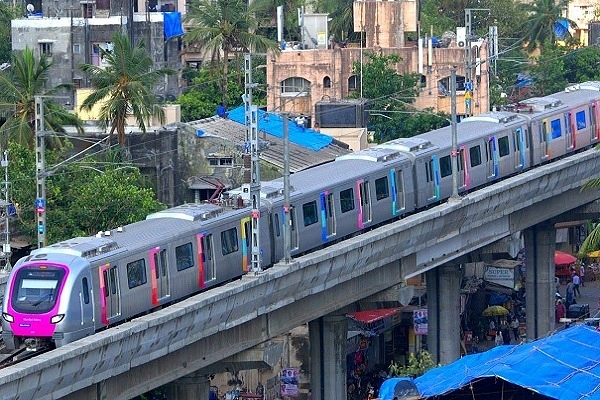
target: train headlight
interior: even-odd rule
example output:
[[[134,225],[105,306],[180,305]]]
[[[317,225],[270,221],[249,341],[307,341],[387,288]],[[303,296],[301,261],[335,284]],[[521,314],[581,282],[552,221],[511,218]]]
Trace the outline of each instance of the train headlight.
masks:
[[[64,316],[64,314],[59,314],[52,317],[51,318],[50,322],[54,324],[56,324],[63,320]]]
[[[2,317],[5,321],[9,323],[13,323],[14,321],[14,317],[11,315],[7,313],[2,313]]]

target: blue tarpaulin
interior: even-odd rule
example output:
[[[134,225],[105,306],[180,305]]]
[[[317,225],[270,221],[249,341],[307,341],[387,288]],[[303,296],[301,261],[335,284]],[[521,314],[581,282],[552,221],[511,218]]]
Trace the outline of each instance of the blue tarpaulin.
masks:
[[[557,38],[561,39],[565,37],[568,34],[569,30],[569,22],[565,19],[560,19],[554,22],[554,32]]]
[[[330,136],[319,133],[309,128],[303,128],[299,126],[291,119],[288,124],[289,141],[298,145],[317,151],[331,144],[332,140]],[[258,110],[258,129],[276,137],[283,138],[283,121],[282,117],[276,114]],[[241,124],[245,124],[245,115],[244,106],[240,106],[230,111],[228,118]]]
[[[181,20],[181,12],[163,12],[164,27],[164,31],[165,39],[170,39],[174,37],[180,36],[184,34],[183,30],[183,26]]]
[[[519,345],[504,345],[495,347],[485,352],[466,356],[449,365],[436,368],[415,379],[414,382],[423,397],[443,396],[462,389],[472,392],[467,388],[484,385],[487,378],[491,384],[500,380],[554,399],[568,400],[600,398],[600,331],[589,325],[579,325],[561,331],[545,338]],[[476,398],[485,398],[473,393]]]

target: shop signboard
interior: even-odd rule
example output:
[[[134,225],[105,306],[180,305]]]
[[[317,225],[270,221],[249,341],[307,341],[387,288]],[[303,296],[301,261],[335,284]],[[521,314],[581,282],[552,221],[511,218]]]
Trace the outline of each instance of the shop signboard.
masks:
[[[413,323],[414,331],[415,335],[428,335],[428,316],[427,309],[418,309],[413,311]]]
[[[504,267],[489,265],[486,269],[484,273],[484,280],[495,283],[499,285],[504,286],[510,288],[514,288],[514,267]]]
[[[299,368],[283,368],[281,375],[281,393],[282,397],[298,397],[298,386]]]

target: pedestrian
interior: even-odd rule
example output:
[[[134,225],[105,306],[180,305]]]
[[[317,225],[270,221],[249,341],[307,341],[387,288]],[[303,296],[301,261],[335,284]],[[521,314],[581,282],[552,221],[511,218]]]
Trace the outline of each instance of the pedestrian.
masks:
[[[574,289],[574,285],[571,279],[569,279],[569,280],[566,287],[566,304],[564,305],[567,309],[571,304],[573,304],[575,297]]]
[[[315,123],[313,129],[316,132],[320,132],[320,125],[317,123]]]
[[[495,345],[498,346],[502,344],[503,344],[503,339],[501,330],[496,333],[495,341]]]
[[[555,283],[556,293],[560,295],[560,281],[559,277],[556,277],[555,275]]]
[[[563,304],[561,299],[560,299],[556,301],[555,314],[555,323],[559,323],[561,319],[565,317],[566,311],[565,305]],[[600,304],[600,299],[599,302]]]
[[[580,267],[580,284],[582,287],[586,285],[584,285],[585,275],[585,265],[583,262]]]
[[[519,327],[520,323],[517,317],[516,316],[512,318],[511,325],[511,326],[515,340],[518,343],[520,340]]]
[[[574,292],[575,296],[579,296],[580,297],[581,295],[579,285],[580,287],[580,279],[579,275],[575,274],[573,277]]]

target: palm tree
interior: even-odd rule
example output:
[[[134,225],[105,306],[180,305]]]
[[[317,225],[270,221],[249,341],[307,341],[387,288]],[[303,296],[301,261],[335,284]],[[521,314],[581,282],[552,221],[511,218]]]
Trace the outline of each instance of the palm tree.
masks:
[[[226,103],[227,93],[228,63],[230,54],[234,52],[237,56],[250,51],[260,53],[270,50],[276,52],[280,50],[277,42],[266,37],[254,33],[260,26],[263,17],[267,17],[267,13],[272,7],[272,0],[254,0],[250,2],[243,0],[196,0],[191,5],[187,14],[186,19],[190,27],[186,35],[186,42],[197,44],[205,55],[209,55],[214,64],[222,61],[223,72],[221,85],[223,102]]]
[[[564,30],[564,24],[571,28],[578,27],[575,22],[562,16],[569,3],[569,0],[536,0],[535,2],[522,4],[522,8],[529,16],[523,26],[526,40],[528,40],[527,49],[531,51],[546,43],[554,44],[559,36],[557,36],[557,30]],[[570,33],[566,30],[565,35],[570,38]]]
[[[107,64],[106,68],[89,64],[83,64],[78,67],[85,73],[89,74],[91,86],[96,90],[84,100],[81,106],[84,110],[91,110],[96,104],[100,104],[99,122],[102,128],[106,129],[108,125],[112,124],[109,136],[109,141],[116,129],[119,145],[125,145],[125,126],[127,116],[132,114],[135,118],[138,126],[145,134],[146,130],[146,122],[152,116],[157,116],[162,123],[165,118],[164,112],[153,93],[153,89],[159,78],[172,74],[174,71],[166,68],[154,69],[152,58],[147,54],[143,40],[136,47],[132,46],[127,36],[117,31],[112,37],[113,51],[100,50]]]
[[[44,96],[44,128],[49,131],[60,132],[65,132],[63,125],[72,125],[81,130],[81,121],[73,114],[52,100],[62,89],[72,87],[68,83],[49,89],[44,88],[52,64],[44,55],[37,61],[32,50],[28,47],[21,51],[16,51],[11,54],[11,68],[0,72],[0,111],[5,119],[4,123],[0,127],[2,134],[2,144],[5,148],[9,139],[32,147],[34,142],[35,122],[35,96]]]

